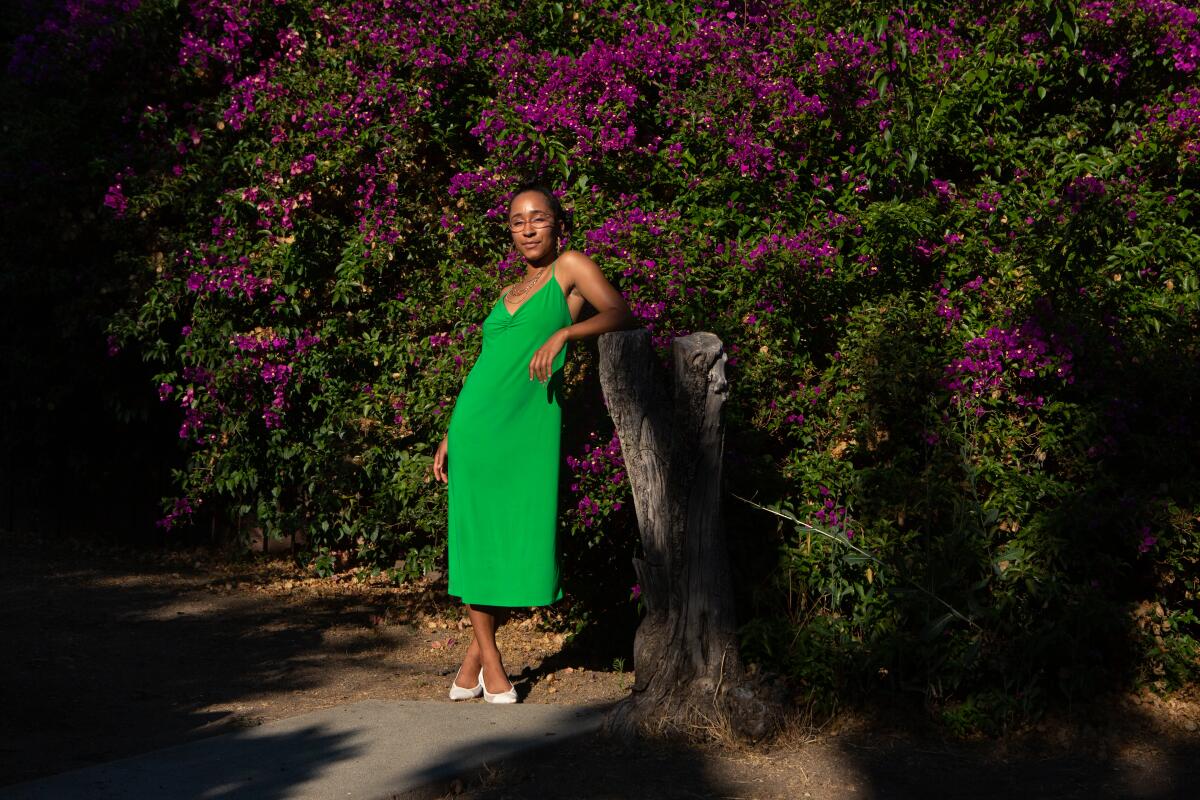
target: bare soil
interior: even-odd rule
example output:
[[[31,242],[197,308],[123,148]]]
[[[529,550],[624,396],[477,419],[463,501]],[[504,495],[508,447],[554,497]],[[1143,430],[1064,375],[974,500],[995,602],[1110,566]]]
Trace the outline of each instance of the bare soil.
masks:
[[[443,699],[471,636],[462,614],[437,582],[394,587],[386,581],[348,574],[322,579],[307,575],[284,555],[233,563],[200,549],[153,553],[78,541],[0,532],[8,577],[0,586],[0,623],[6,654],[1,662],[0,786],[363,699]],[[469,775],[453,788],[462,798],[903,798],[929,797],[1200,798],[1200,698],[1191,692],[1165,698],[1148,693],[1115,697],[1055,714],[995,741],[948,741],[909,712],[841,713],[831,720],[800,720],[771,743],[748,747],[727,741],[703,743],[666,739],[623,744],[598,736],[577,740]],[[525,703],[604,704],[623,698],[634,677],[621,662],[601,666],[576,654],[542,617],[527,612],[502,629],[499,636],[509,672]]]

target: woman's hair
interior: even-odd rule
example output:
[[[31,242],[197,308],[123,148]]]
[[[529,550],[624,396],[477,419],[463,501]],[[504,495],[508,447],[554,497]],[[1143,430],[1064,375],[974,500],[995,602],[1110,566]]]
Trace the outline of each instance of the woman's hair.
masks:
[[[538,180],[528,180],[523,182],[518,186],[510,197],[509,208],[514,198],[523,193],[532,191],[540,193],[544,196],[551,211],[558,223],[560,236],[564,237],[570,233],[572,220],[569,214],[563,207],[561,202],[545,184]]]

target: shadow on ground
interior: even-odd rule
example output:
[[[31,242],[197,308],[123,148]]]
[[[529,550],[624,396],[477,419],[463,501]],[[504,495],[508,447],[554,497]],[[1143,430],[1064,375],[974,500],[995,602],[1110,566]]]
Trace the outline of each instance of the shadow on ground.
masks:
[[[157,584],[144,566],[128,567],[85,557],[42,559],[36,542],[0,533],[11,572],[0,588],[0,632],[12,657],[0,660],[5,712],[0,727],[0,785],[6,785],[257,725],[255,696],[301,694],[327,683],[331,666],[372,658],[391,645],[367,629],[372,610],[355,596],[306,596],[291,605],[271,597],[222,596],[219,603]],[[804,743],[736,750],[666,741],[645,741],[631,745],[594,736],[563,742],[516,758],[500,759],[463,779],[466,798],[871,798],[980,797],[1143,798],[1147,800],[1194,797],[1200,782],[1200,739],[1127,699],[1117,699],[1034,734],[979,744],[953,744],[914,724],[914,713],[852,726],[835,736],[824,733]],[[295,769],[272,776],[266,762],[250,797],[281,797],[320,770],[355,756],[349,743],[315,732],[299,731],[285,745],[305,754]],[[449,750],[421,767],[423,776],[445,779],[469,752]],[[552,657],[523,678],[527,681],[586,658],[583,647]],[[334,649],[321,638],[331,628],[358,620],[364,632],[344,637]],[[211,789],[232,797],[244,789],[225,778]],[[196,574],[197,587],[209,576]]]
[[[1089,800],[1104,798],[1138,798],[1142,800],[1170,800],[1197,797],[1200,790],[1200,741],[1193,737],[1155,732],[1161,721],[1135,714],[1096,728],[1083,720],[1049,733],[975,744],[949,744],[868,730],[835,739],[838,752],[852,771],[860,776],[864,797],[908,799],[935,796],[973,798],[1055,798]]]
[[[591,800],[601,798],[689,798],[756,797],[708,768],[704,751],[681,743],[649,742],[627,745],[596,734],[532,751],[469,773],[448,788],[447,795],[466,800],[498,800],[502,798],[521,798]],[[445,766],[467,756],[465,752],[450,751],[443,761],[430,765],[426,775],[436,777]]]
[[[301,695],[322,685],[332,664],[385,655],[395,642],[370,631],[369,616],[379,612],[352,596],[307,596],[300,602],[285,602],[272,597],[225,597],[199,592],[182,595],[147,578],[152,569],[56,552],[51,559],[39,551],[46,543],[0,532],[9,574],[0,586],[0,632],[9,656],[0,660],[0,682],[4,712],[0,726],[0,785],[7,785],[260,724],[256,697]],[[362,633],[340,638],[336,652],[321,647],[323,634],[335,626],[353,625],[362,623]],[[209,575],[183,576],[202,589]],[[220,704],[235,709],[212,712]]]
[[[542,750],[474,772],[450,792],[467,800],[536,800],[576,798],[582,800],[728,798],[840,800],[958,798],[1099,800],[1108,799],[1172,800],[1195,797],[1200,781],[1200,742],[1185,737],[1153,735],[1159,720],[1132,715],[1107,733],[1083,723],[1043,734],[972,744],[944,742],[930,732],[907,732],[885,725],[864,724],[838,735],[820,734],[803,743],[742,749],[655,740],[625,744],[597,734]]]
[[[331,766],[358,756],[364,748],[350,743],[351,733],[326,731],[320,726],[311,726],[277,735],[265,736],[234,733],[219,744],[226,757],[222,758],[212,753],[198,754],[187,748],[171,748],[155,752],[158,769],[149,769],[139,758],[130,763],[122,761],[105,765],[99,773],[88,771],[83,779],[73,773],[59,774],[26,786],[0,788],[0,797],[10,797],[14,800],[75,797],[151,798],[219,797],[225,800],[280,800],[302,796],[305,784],[317,779]]]

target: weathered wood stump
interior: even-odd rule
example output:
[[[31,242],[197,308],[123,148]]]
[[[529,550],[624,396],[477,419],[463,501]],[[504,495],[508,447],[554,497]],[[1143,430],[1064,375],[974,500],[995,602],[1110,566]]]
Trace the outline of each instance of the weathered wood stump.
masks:
[[[599,337],[600,380],[609,411],[615,423],[634,500],[644,554],[634,565],[646,611],[634,641],[635,682],[630,695],[611,711],[604,726],[609,733],[624,736],[651,729],[720,729],[748,739],[758,739],[772,730],[780,710],[745,676],[737,647],[735,607],[721,509],[723,438],[722,408],[728,394],[723,346],[717,336],[700,331],[673,342],[674,367],[670,382],[658,367],[646,329],[605,333]]]

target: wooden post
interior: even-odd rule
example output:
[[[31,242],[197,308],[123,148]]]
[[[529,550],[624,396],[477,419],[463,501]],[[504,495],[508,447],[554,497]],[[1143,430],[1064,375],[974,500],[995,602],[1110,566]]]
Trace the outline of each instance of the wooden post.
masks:
[[[721,509],[723,434],[722,409],[729,390],[724,371],[726,357],[719,337],[702,331],[673,341],[673,376],[660,375],[647,330],[610,331],[599,337],[600,379],[608,409],[614,421],[631,486],[645,557],[633,561],[646,611],[634,641],[635,682],[631,694],[609,713],[605,730],[624,737],[649,728],[721,728],[753,740],[768,734],[779,717],[777,703],[763,699],[763,692],[748,682],[739,657],[734,602]]]

